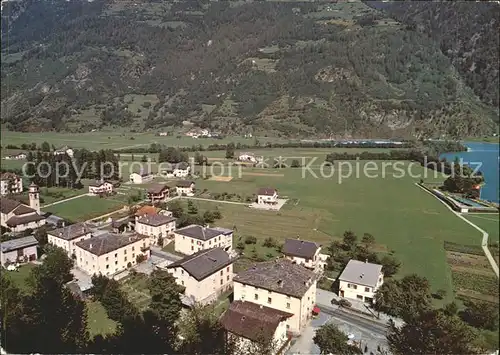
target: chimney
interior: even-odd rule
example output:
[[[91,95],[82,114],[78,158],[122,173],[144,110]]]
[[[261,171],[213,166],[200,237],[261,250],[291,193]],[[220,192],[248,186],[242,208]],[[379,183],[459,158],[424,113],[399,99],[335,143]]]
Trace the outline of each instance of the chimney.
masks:
[[[364,276],[364,273],[363,272],[360,276],[361,280]]]
[[[368,259],[365,259],[365,263],[368,263]]]
[[[92,249],[92,242],[89,246],[89,249]]]
[[[258,308],[263,309],[263,305],[259,305],[261,306]]]
[[[278,287],[283,287],[283,280],[279,279],[281,280],[278,280]]]

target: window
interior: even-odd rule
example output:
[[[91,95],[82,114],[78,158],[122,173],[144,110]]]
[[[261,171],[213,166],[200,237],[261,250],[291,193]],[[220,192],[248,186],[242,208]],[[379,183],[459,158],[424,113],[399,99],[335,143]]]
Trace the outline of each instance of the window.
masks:
[[[229,281],[230,277],[231,276],[227,275],[227,281]]]
[[[125,257],[124,259],[125,263],[127,261],[127,257]]]
[[[213,244],[212,243],[211,239],[209,242],[209,245]]]
[[[258,294],[255,294],[254,297],[255,300],[258,300]]]
[[[108,257],[107,258],[106,256],[105,261],[108,261]]]
[[[291,327],[287,324],[286,327],[287,330]]]
[[[109,265],[106,265],[106,269],[109,269]]]
[[[357,289],[357,285],[352,284],[348,284],[348,288]]]
[[[119,264],[118,263],[118,261],[115,261],[115,265]]]
[[[185,274],[184,273],[184,270],[181,269],[181,275]]]
[[[363,300],[363,296],[361,295],[357,295],[357,299],[362,300]]]
[[[191,246],[191,250],[194,251],[194,246]]]
[[[286,303],[286,308],[289,309],[290,309],[290,303]]]
[[[125,248],[124,253],[125,256],[127,254],[127,250]]]
[[[267,303],[270,304],[272,303],[272,299],[269,297],[268,296]]]
[[[194,239],[191,239],[191,243],[194,244]]]
[[[220,273],[221,277],[223,274],[223,270],[221,270]]]
[[[229,272],[230,267],[228,266],[226,269],[227,272]]]
[[[131,249],[133,252],[135,249],[135,247],[133,245]]]
[[[116,252],[114,256],[115,256],[116,259],[118,256],[118,254]]]
[[[370,292],[370,288],[369,287],[365,287],[365,292]]]
[[[223,283],[223,279],[221,279],[220,282],[221,286]]]
[[[135,257],[135,253],[133,253],[132,256],[133,259]]]

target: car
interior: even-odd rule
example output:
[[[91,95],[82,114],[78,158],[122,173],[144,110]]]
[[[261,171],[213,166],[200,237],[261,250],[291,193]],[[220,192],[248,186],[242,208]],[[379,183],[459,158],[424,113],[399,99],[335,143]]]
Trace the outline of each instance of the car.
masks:
[[[6,269],[9,271],[18,271],[18,269],[17,265],[13,264],[9,264],[11,265],[8,265]]]

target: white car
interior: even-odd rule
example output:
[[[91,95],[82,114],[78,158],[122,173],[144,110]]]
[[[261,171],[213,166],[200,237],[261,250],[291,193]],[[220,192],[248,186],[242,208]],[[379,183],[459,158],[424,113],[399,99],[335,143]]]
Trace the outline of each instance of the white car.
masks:
[[[10,271],[17,271],[18,267],[17,269],[17,265],[13,264],[11,264],[7,266],[7,270]]]

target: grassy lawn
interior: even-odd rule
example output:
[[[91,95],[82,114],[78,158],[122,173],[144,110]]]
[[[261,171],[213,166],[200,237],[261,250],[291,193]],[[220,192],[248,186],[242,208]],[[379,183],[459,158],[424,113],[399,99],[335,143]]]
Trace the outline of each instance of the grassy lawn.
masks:
[[[147,285],[148,276],[143,274],[136,274],[128,277],[122,281],[122,288],[127,294],[129,300],[137,306],[139,310],[143,310],[147,308],[151,299]]]
[[[339,180],[339,174],[349,175],[347,168],[336,163],[333,177],[320,177],[318,168],[313,169],[317,179],[308,172],[303,176],[301,169],[259,169],[243,169],[241,176],[235,174],[236,167],[230,171],[235,178],[229,182],[223,182],[197,179],[197,189],[206,189],[210,192],[228,192],[240,194],[254,194],[258,187],[268,186],[277,188],[280,195],[293,199],[278,212],[254,210],[242,205],[234,205],[217,202],[195,201],[200,211],[218,207],[224,217],[216,224],[224,227],[235,228],[236,236],[252,235],[261,240],[270,237],[280,240],[297,237],[327,244],[334,239],[341,239],[345,230],[352,230],[361,238],[364,232],[373,234],[381,251],[392,251],[402,264],[399,276],[415,273],[427,277],[431,283],[433,291],[444,288],[447,292],[446,302],[453,300],[452,278],[443,246],[444,240],[464,244],[481,245],[481,236],[479,232],[456,217],[436,199],[414,185],[422,178],[427,182],[439,182],[445,178],[416,164],[403,163],[396,169],[383,162],[377,162],[378,171],[368,170],[369,177],[362,173],[368,163],[361,161],[353,164],[351,177]],[[403,169],[406,173],[403,178],[398,169]],[[386,172],[381,171],[384,163]]]
[[[126,204],[126,203],[110,198],[102,198],[90,196],[86,196],[51,206],[44,209],[45,212],[50,212],[56,215],[74,222],[85,221],[119,209]]]
[[[500,230],[499,226],[500,222],[499,214],[465,214],[464,217],[485,231],[489,234],[489,239],[488,239],[490,243],[499,242],[499,238]]]
[[[171,242],[164,246],[162,250],[169,253],[180,256],[180,257],[184,257],[187,256],[179,252],[175,251],[175,240],[172,240]]]
[[[49,188],[40,188],[40,196],[44,201],[42,205],[50,204],[54,202],[62,200],[79,195],[87,193],[89,191],[85,188],[81,189],[73,189],[57,187],[53,187]]]
[[[25,264],[18,268],[18,271],[7,271],[4,269],[1,270],[1,272],[5,273],[20,290],[24,292],[30,292],[30,287],[27,283],[28,276],[30,275],[32,269],[38,266],[34,264],[29,263]]]
[[[114,321],[108,318],[106,311],[100,302],[96,301],[88,300],[86,302],[88,320],[87,327],[91,337],[100,334],[104,335],[113,333],[116,329],[117,323]]]

